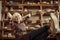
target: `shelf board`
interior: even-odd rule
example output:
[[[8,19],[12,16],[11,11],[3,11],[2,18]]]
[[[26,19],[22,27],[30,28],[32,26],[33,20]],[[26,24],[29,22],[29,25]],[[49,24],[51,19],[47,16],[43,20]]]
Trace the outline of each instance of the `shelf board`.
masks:
[[[3,33],[2,38],[5,39],[15,39],[15,35],[13,35],[10,37],[9,38],[7,34],[5,37]]]
[[[40,6],[42,4],[23,4],[23,6]]]
[[[42,4],[11,4],[13,5],[6,4],[6,6],[40,6]]]
[[[9,5],[11,4],[7,4],[4,6],[23,6],[23,4],[13,4]]]
[[[45,6],[58,6],[58,3],[57,5],[55,4],[11,4],[13,5],[6,4],[6,6],[42,6],[40,5]]]
[[[44,24],[48,24],[50,23],[42,22]]]
[[[9,12],[13,12],[14,14],[15,11],[7,11]],[[21,11],[16,11],[18,12],[23,12]]]
[[[1,37],[4,39],[15,39],[15,37]]]
[[[58,3],[57,5],[53,4],[40,4],[43,6],[58,6]]]
[[[12,31],[12,29],[10,28],[6,28],[8,29],[4,28],[3,29],[3,30]]]

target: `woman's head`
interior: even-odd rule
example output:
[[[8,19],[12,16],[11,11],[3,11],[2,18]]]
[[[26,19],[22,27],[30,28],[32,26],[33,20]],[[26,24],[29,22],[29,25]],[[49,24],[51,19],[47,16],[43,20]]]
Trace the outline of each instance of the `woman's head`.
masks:
[[[21,20],[22,22],[22,16],[17,12],[16,11],[13,15],[12,20],[18,22],[19,24]]]

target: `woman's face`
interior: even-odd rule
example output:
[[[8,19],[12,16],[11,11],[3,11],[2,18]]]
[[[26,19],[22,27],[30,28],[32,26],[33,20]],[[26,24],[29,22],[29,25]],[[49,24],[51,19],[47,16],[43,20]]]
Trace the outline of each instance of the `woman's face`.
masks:
[[[18,17],[16,15],[15,19],[18,23]]]
[[[14,19],[13,17],[13,21],[18,22],[18,19],[16,15]]]

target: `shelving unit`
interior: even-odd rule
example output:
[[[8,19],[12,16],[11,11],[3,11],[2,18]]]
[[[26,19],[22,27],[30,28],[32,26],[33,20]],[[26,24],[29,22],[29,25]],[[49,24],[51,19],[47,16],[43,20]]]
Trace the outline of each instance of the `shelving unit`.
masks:
[[[60,0],[53,0],[55,1],[51,0],[2,0],[2,5],[3,3],[2,8],[3,6],[2,12],[3,16],[2,17],[3,21],[2,19],[2,35],[3,37],[3,35],[5,32],[3,31],[7,30],[9,34],[9,31],[12,31],[12,29],[7,29],[9,28],[5,29],[5,25],[3,24],[7,23],[3,20],[8,18],[6,17],[5,19],[5,16],[7,16],[7,12],[9,12],[13,14],[16,10],[17,11],[21,14],[24,15],[30,12],[27,11],[29,11],[33,14],[34,14],[33,10],[34,11],[36,12],[36,9],[38,11],[40,16],[39,16],[40,18],[39,23],[40,21],[40,26],[43,26],[45,24],[44,19],[46,17],[48,17],[47,14],[49,15],[51,15],[47,12],[43,10],[50,9],[54,9],[55,11],[59,10],[59,18],[60,16]],[[3,40],[7,38],[2,37],[2,38],[0,39],[4,39]],[[12,9],[14,11],[9,10]],[[7,39],[9,39],[8,36]],[[60,23],[60,18],[59,21]],[[15,38],[10,38],[13,39]],[[31,11],[32,9],[33,11]],[[55,4],[55,2],[56,2],[56,3]],[[7,9],[7,10],[6,11],[6,9]],[[45,13],[44,14],[44,12],[45,12]],[[44,15],[44,16],[43,17],[43,15]],[[57,16],[58,16],[58,15],[57,14]],[[51,23],[52,23],[52,22],[51,21]],[[52,25],[51,24],[51,26],[52,26]]]

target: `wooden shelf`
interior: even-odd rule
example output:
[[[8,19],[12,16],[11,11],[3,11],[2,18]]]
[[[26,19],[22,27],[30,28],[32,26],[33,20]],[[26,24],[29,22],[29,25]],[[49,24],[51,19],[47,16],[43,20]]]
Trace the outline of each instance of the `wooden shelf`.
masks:
[[[39,0],[39,2],[40,4],[39,5],[37,1],[34,1],[37,2],[37,3],[34,4],[31,4],[31,3],[30,4],[29,3],[27,5],[26,2],[29,2],[31,1],[34,2],[33,0],[26,0],[26,1],[25,0],[19,0],[19,2],[21,2],[21,3],[17,3],[18,2],[18,0],[14,0],[14,3],[11,4],[9,3],[9,4],[7,4],[7,0],[3,0],[3,3],[2,6],[4,7],[2,9],[5,10],[6,7],[8,8],[8,11],[5,12],[3,11],[3,18],[2,19],[5,19],[5,15],[7,12],[14,13],[15,12],[15,9],[17,9],[18,10],[18,8],[23,11],[16,11],[23,14],[24,15],[24,14],[27,14],[27,12],[24,11],[25,10],[25,7],[28,10],[28,9],[34,9],[35,10],[35,9],[38,9],[41,10],[42,12],[39,13],[40,14],[39,16],[40,16],[40,20],[39,19],[40,23],[39,23],[42,27],[44,24],[47,24],[45,22],[43,22],[43,20],[44,18],[42,17],[47,16],[47,17],[51,15],[49,13],[45,13],[44,15],[42,13],[44,9],[44,7],[46,9],[46,6],[47,8],[53,8],[54,9],[54,6],[56,8],[60,6],[59,3],[58,4],[51,4],[49,3],[49,4],[45,4],[45,3],[43,3],[43,1],[49,1],[50,2],[50,0]],[[13,29],[10,28],[7,28],[6,29],[4,28],[6,26],[4,25],[5,24],[5,20],[2,20],[2,23],[4,23],[2,24],[3,26],[2,26],[3,28],[2,28],[2,38],[0,38],[4,40],[4,39],[16,39],[12,37],[4,37],[5,29],[8,33],[11,31],[12,33],[14,33],[12,32]],[[11,6],[14,9],[14,11],[10,11]],[[52,25],[53,24],[51,20],[51,26],[54,26]],[[33,24],[30,24],[30,25],[33,25]],[[15,1],[17,1],[16,3]],[[45,15],[45,14],[47,14],[47,15]],[[47,15],[49,15],[47,16]],[[60,20],[59,21],[60,22]],[[52,1],[52,0],[51,0]],[[55,0],[54,0],[55,1]],[[59,1],[58,1],[59,2]],[[17,8],[16,8],[17,7]],[[19,8],[20,7],[20,8]],[[59,9],[58,9],[59,10]],[[49,23],[48,23],[49,24]],[[29,29],[28,30],[29,30]]]

